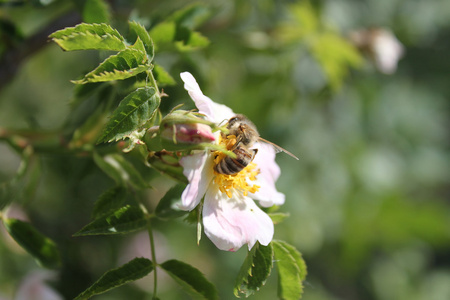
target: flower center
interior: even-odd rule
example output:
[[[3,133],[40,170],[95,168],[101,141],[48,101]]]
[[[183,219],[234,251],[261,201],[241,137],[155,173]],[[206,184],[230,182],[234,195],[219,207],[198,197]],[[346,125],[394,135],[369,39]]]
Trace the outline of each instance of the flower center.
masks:
[[[257,165],[254,163],[250,163],[243,169],[239,172],[231,175],[223,174],[214,171],[215,174],[214,183],[218,185],[221,192],[226,194],[231,199],[233,190],[239,191],[245,196],[247,196],[248,192],[253,193],[257,192],[261,186],[255,185],[249,185],[247,179],[251,181],[255,181],[256,177],[259,173],[259,169],[257,169]],[[228,135],[225,139],[219,138],[219,143],[224,145],[229,151],[236,142],[236,137],[233,135]],[[213,154],[215,158],[214,161],[215,165],[219,164],[227,155],[219,151],[215,151]]]

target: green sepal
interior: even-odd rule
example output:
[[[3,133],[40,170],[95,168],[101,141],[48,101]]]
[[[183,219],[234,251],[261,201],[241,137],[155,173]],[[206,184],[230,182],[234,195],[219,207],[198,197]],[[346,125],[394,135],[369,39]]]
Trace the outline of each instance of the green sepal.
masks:
[[[170,177],[179,181],[182,183],[188,184],[188,180],[183,173],[183,168],[179,164],[179,158],[174,155],[173,153],[165,151],[156,152],[149,156],[147,161],[150,165],[161,173],[170,176]]]

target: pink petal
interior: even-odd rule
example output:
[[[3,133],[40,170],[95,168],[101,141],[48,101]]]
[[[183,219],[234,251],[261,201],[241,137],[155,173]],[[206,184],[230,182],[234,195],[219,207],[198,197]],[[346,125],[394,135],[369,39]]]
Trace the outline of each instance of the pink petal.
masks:
[[[181,158],[180,164],[183,168],[183,174],[185,175],[189,182],[182,194],[182,204],[179,209],[188,210],[193,210],[200,202],[205,193],[207,188],[211,182],[214,174],[213,171],[213,161],[211,156],[203,152]]]
[[[282,205],[285,201],[285,195],[277,191],[275,183],[280,174],[280,169],[275,160],[275,156],[276,152],[273,146],[265,143],[255,143],[255,148],[259,149],[253,161],[260,170],[260,174],[257,175],[257,181],[249,181],[249,184],[255,184],[261,187],[258,192],[249,194],[250,197],[260,201],[260,205],[264,207],[269,207],[273,205]]]
[[[217,123],[217,124],[227,120],[236,114],[232,110],[224,105],[215,103],[208,97],[203,94],[198,84],[193,76],[188,72],[184,72],[179,75],[185,84],[184,87],[188,92],[190,96],[194,102],[200,113],[205,115],[209,121]]]
[[[241,246],[247,243],[250,250],[258,240],[262,245],[268,245],[272,239],[274,232],[274,228],[273,223],[269,216],[258,207],[251,198],[235,193],[231,199],[223,193],[221,193],[216,185],[211,185],[206,193],[203,210],[203,223],[205,233],[212,242],[221,250],[234,251],[238,250]]]

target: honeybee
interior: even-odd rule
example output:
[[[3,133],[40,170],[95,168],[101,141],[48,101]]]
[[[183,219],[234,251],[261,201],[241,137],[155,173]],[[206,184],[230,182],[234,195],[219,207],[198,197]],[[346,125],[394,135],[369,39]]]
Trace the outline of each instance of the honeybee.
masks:
[[[218,164],[213,167],[215,171],[221,174],[232,175],[238,173],[252,162],[258,150],[256,149],[250,149],[253,145],[257,141],[266,143],[272,145],[277,152],[283,152],[298,160],[298,158],[290,152],[275,144],[260,137],[256,127],[247,117],[241,114],[238,114],[228,120],[227,127],[229,134],[222,134],[224,139],[228,136],[233,135],[236,137],[236,143],[229,150],[236,154],[236,158],[234,158],[227,156],[221,160]]]

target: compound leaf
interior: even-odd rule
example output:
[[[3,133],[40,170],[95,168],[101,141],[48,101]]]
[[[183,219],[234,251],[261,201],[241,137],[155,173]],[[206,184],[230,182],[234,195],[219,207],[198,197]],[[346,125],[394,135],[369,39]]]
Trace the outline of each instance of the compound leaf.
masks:
[[[80,50],[87,50],[91,49],[96,50],[107,50],[120,51],[126,49],[127,45],[124,39],[118,31],[106,24],[92,24],[82,23],[74,27],[70,27],[54,32],[50,36],[62,49],[67,51]]]

